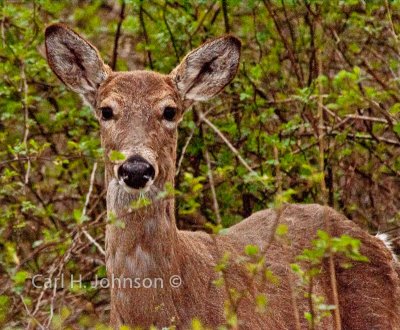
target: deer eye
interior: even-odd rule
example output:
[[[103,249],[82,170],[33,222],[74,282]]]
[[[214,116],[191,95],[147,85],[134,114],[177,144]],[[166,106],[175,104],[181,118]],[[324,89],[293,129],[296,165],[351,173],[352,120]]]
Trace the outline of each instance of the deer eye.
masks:
[[[177,110],[176,108],[172,107],[166,107],[164,110],[163,114],[163,118],[168,121],[173,121],[175,117]]]
[[[113,117],[113,111],[111,107],[102,107],[100,108],[102,119],[106,121],[112,119]]]

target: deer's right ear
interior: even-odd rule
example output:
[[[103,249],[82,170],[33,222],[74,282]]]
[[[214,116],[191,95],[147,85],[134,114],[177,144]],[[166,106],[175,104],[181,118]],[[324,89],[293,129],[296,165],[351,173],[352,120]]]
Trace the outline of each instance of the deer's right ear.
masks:
[[[95,96],[97,90],[99,86],[108,76],[111,70],[102,60],[96,48],[68,27],[61,24],[54,24],[47,27],[45,33],[45,40],[47,59],[50,67],[63,83],[72,90],[80,94],[92,105],[94,104]]]

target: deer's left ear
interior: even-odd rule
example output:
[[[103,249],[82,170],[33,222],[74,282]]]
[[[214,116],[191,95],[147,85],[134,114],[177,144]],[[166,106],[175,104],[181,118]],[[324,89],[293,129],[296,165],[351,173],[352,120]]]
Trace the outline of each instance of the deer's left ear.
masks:
[[[225,36],[206,43],[189,53],[176,68],[169,74],[175,83],[177,89],[183,100],[204,101],[209,99],[219,93],[234,77],[237,71],[239,63],[241,43],[238,39],[232,36]]]

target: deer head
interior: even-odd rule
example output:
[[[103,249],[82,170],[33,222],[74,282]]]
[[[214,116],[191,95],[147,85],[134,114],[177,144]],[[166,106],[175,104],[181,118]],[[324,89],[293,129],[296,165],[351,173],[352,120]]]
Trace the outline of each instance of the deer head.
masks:
[[[164,187],[166,182],[173,182],[174,177],[177,137],[177,127],[186,109],[195,101],[205,101],[219,93],[234,77],[238,68],[241,42],[233,36],[225,36],[206,43],[189,53],[175,69],[168,75],[147,71],[113,72],[102,60],[96,48],[74,31],[61,24],[54,24],[47,28],[45,34],[46,51],[49,64],[56,75],[72,90],[78,93],[93,108],[94,113],[100,124],[102,145],[107,155],[113,150],[120,152],[125,156],[124,161],[106,163],[106,174],[109,181],[113,181],[127,192],[134,194],[139,191],[158,190]]]

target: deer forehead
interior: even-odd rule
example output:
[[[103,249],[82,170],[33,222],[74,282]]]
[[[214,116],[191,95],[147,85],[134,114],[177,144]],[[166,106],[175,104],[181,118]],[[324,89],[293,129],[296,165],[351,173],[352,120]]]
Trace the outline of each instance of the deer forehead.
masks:
[[[96,101],[97,107],[102,107],[109,106],[113,108],[117,111],[122,111],[126,109],[152,108],[156,106],[178,106],[179,98],[177,92],[174,88],[173,83],[169,76],[163,75],[155,72],[145,71],[133,71],[129,72],[113,72],[104,82],[100,87],[97,96]]]

